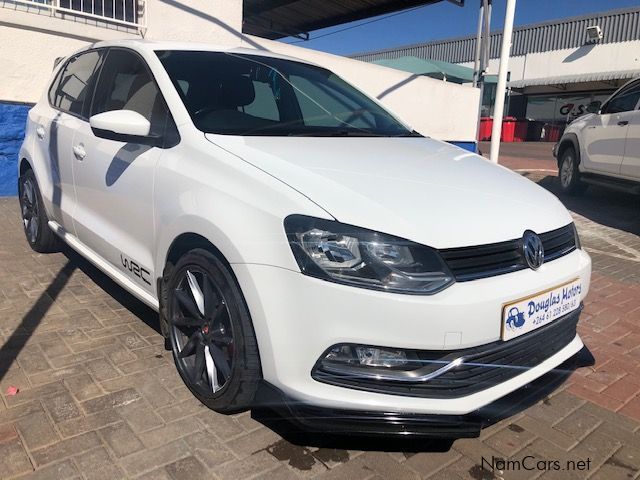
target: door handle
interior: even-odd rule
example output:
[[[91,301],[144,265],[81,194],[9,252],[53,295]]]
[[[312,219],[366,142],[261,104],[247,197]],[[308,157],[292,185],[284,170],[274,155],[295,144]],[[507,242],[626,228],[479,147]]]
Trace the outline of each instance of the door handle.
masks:
[[[73,153],[77,160],[81,161],[85,158],[86,154],[86,152],[82,144],[73,147]]]
[[[38,138],[42,140],[45,137],[46,133],[46,132],[43,126],[42,125],[38,125],[36,129],[36,133]]]
[[[620,126],[624,126],[628,125],[629,121],[619,121],[618,124]]]

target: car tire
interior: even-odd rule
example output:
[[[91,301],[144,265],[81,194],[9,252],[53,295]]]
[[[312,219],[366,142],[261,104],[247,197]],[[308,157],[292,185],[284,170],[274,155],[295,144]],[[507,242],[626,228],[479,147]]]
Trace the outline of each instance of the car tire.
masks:
[[[578,195],[586,191],[587,185],[581,182],[576,153],[573,147],[567,147],[562,153],[559,163],[559,179],[562,192],[571,195]]]
[[[38,253],[49,253],[59,251],[60,247],[60,240],[51,229],[48,224],[49,220],[45,210],[42,198],[35,175],[31,169],[27,169],[19,178],[18,185],[18,192],[23,226],[26,238],[31,248]]]
[[[190,391],[206,406],[221,413],[233,413],[250,408],[262,377],[258,347],[249,311],[239,286],[230,268],[215,255],[205,249],[194,249],[179,259],[174,266],[170,266],[165,285],[166,299],[165,321],[168,335],[167,339],[179,374]]]

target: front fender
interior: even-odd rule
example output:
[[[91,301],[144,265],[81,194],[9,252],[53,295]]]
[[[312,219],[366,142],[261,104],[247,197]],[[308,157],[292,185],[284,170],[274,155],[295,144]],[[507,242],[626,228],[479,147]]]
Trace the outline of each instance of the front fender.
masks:
[[[156,173],[155,190],[156,243],[155,270],[157,277],[161,276],[169,250],[174,240],[182,234],[193,233],[204,237],[216,247],[230,264],[256,264],[269,265],[299,271],[285,235],[283,221],[288,215],[296,213],[331,219],[327,213],[303,195],[252,165],[202,139],[202,143],[183,142],[177,147],[166,151],[161,159]]]

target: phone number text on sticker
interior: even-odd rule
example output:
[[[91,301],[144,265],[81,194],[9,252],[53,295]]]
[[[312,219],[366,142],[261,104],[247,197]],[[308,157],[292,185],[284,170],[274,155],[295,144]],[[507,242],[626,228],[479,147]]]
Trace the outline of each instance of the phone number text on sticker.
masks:
[[[529,332],[549,323],[577,309],[580,305],[582,290],[581,282],[579,279],[548,291],[505,305],[502,317],[502,340],[508,340]]]

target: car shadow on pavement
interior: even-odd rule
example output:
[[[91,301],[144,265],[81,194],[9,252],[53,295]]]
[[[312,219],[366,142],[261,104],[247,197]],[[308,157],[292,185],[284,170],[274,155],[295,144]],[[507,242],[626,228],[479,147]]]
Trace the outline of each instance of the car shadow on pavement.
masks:
[[[61,252],[68,258],[70,263],[74,265],[86,275],[107,294],[151,328],[161,335],[158,313],[149,307],[129,293],[91,263],[72,249],[66,245],[62,247]]]
[[[72,261],[68,261],[58,272],[42,294],[38,298],[25,315],[18,326],[4,344],[0,348],[0,381],[4,378],[11,366],[15,361],[26,344],[42,321],[42,320],[68,282],[76,267]]]
[[[570,210],[597,223],[640,236],[640,196],[591,185],[581,196],[571,196],[561,193],[557,177],[550,175],[540,179],[537,183],[560,198],[564,205]]]

